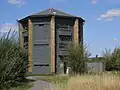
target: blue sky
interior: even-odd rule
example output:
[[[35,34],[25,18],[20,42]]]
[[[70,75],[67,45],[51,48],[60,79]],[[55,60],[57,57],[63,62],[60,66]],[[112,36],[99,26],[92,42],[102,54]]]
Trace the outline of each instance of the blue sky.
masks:
[[[0,7],[0,31],[2,32],[6,32],[11,28],[13,29],[11,30],[17,29],[17,24],[16,19],[21,19],[21,18],[31,14],[39,12],[48,8],[54,8],[65,12],[70,13],[77,16],[80,16],[85,19],[84,32],[84,42],[89,45],[88,48],[90,53],[91,52],[94,57],[96,54],[101,55],[102,51],[106,48],[111,48],[112,50],[115,46],[119,46],[120,42],[120,0],[1,0]]]

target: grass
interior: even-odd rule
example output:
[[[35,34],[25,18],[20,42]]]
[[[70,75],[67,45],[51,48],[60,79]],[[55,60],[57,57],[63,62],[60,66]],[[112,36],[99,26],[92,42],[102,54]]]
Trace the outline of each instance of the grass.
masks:
[[[19,86],[13,87],[12,87],[8,90],[27,90],[33,86],[32,84],[24,84]]]
[[[71,77],[66,85],[68,86],[60,87],[59,83],[57,86],[56,84],[56,89],[54,90],[120,90],[120,76],[114,75],[110,74],[112,75],[108,74],[103,74],[105,75],[89,75],[79,76]]]
[[[63,76],[63,75],[53,75],[53,76],[40,76],[39,79],[44,81],[46,81],[54,84],[53,85],[55,85],[55,89],[57,87],[58,88],[59,87],[59,88],[66,88],[67,85],[67,83],[70,77],[69,76]],[[56,90],[56,89],[55,90]]]
[[[120,72],[116,72],[114,71],[112,72],[106,72],[102,74],[98,74],[94,75],[96,74],[89,75],[73,76],[72,77],[66,76],[40,76],[39,79],[50,82],[55,84],[55,89],[53,90],[120,90]]]
[[[85,75],[87,76],[83,76],[71,77],[67,85],[67,88],[64,90],[77,90],[75,89],[80,90],[120,90],[120,77],[119,76],[109,75],[104,75],[100,76],[96,75],[95,76]],[[63,89],[62,87],[61,89]]]
[[[107,74],[120,76],[120,71],[112,71],[110,72],[106,72]]]
[[[70,79],[69,78],[68,76],[54,75],[52,76],[40,76],[39,79],[41,80],[50,82],[55,84],[60,83],[68,83],[66,82]]]

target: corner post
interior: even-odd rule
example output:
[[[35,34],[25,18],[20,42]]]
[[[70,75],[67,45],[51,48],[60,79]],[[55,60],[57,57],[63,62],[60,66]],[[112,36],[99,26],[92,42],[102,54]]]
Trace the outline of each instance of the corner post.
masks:
[[[77,19],[75,19],[74,26],[74,44],[76,47],[79,43],[79,20]]]
[[[28,67],[29,65],[28,72],[32,72],[32,37],[33,39],[32,35],[32,31],[33,33],[32,29],[33,27],[32,26],[32,22],[29,18],[28,21],[28,59],[29,63]]]
[[[19,43],[20,49],[23,49],[23,37],[22,33],[24,29],[23,30],[23,26],[22,23],[18,22],[19,30]]]
[[[50,28],[50,53],[51,59],[50,57],[51,61],[51,73],[55,73],[55,16],[53,16],[51,17]]]

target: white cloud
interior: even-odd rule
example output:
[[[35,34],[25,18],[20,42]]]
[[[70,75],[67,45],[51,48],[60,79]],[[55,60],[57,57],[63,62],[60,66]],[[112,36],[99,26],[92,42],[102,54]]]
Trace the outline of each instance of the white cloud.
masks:
[[[93,4],[97,4],[98,0],[91,0],[92,5]]]
[[[97,20],[103,20],[112,21],[114,17],[119,17],[120,15],[120,9],[113,9],[109,10],[105,13],[101,15],[100,16]]]
[[[8,0],[8,3],[11,4],[20,6],[24,4],[25,4],[25,0]]]
[[[10,23],[6,23],[1,25],[0,26],[0,32],[3,33],[9,32],[9,30],[14,31],[18,31],[18,26],[15,24]]]

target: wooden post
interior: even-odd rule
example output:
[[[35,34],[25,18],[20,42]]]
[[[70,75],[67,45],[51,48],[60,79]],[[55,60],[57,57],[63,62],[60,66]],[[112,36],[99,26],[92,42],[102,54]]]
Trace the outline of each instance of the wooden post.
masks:
[[[51,53],[50,51],[51,61],[51,72],[54,73],[55,73],[55,16],[53,16],[51,17],[51,21],[50,28],[51,26],[50,35],[50,49]]]
[[[33,26],[32,28],[32,23],[30,19],[28,19],[28,59],[29,63],[28,67],[29,65],[28,72],[32,72],[32,37],[33,39],[32,34],[32,30]]]
[[[23,37],[22,33],[24,29],[23,30],[23,26],[22,23],[18,22],[19,26],[19,41],[20,49],[23,49]]]
[[[80,20],[76,19],[74,25],[74,44],[76,47],[79,43],[79,21]]]

